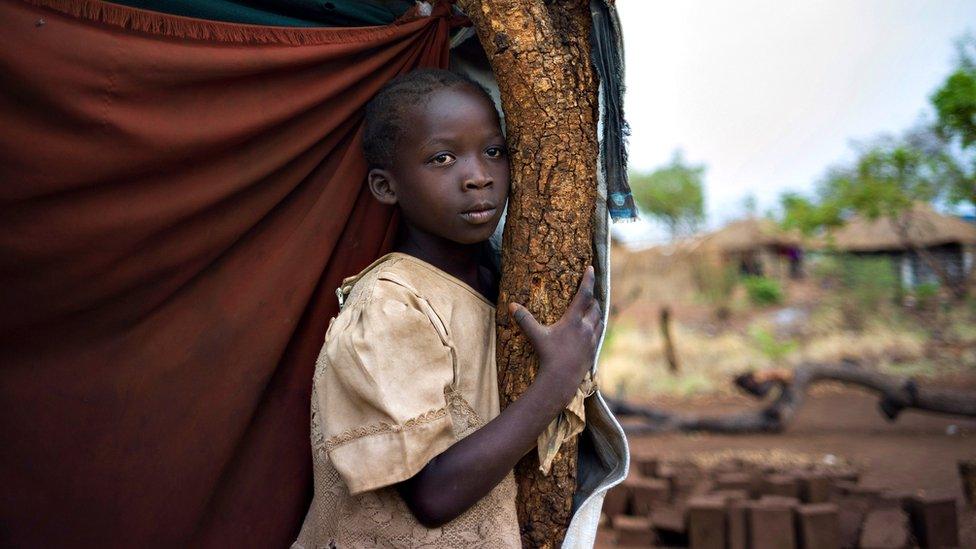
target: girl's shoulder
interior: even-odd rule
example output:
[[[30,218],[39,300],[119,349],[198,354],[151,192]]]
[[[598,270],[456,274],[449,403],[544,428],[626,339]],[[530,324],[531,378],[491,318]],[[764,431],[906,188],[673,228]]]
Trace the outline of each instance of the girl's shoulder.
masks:
[[[420,297],[421,293],[417,281],[416,271],[418,267],[407,255],[394,252],[385,255],[375,261],[356,275],[346,278],[336,292],[342,312],[351,307],[361,306],[372,301],[376,297],[399,300],[409,297]]]
[[[454,326],[469,325],[471,322],[493,324],[495,305],[468,285],[432,265],[406,254],[395,252],[384,256],[353,277],[346,278],[337,291],[341,310],[330,330],[333,337],[359,337],[363,334],[379,334],[397,330],[402,326],[432,328],[443,341],[450,341]]]
[[[328,328],[325,339],[325,349],[337,356],[366,353],[363,348],[398,346],[397,342],[410,341],[422,341],[426,338],[437,347],[446,346],[449,339],[447,325],[424,294],[423,273],[418,274],[417,266],[402,254],[387,254],[353,277],[347,278],[337,291],[340,300],[341,310]]]

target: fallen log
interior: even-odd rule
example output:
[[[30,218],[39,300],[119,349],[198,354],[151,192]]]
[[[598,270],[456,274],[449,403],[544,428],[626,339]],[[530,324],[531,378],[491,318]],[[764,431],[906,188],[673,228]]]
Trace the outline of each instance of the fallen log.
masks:
[[[649,407],[635,405],[616,399],[608,399],[611,410],[618,416],[641,418],[643,423],[625,426],[625,430],[630,434],[684,431],[701,431],[723,433],[781,432],[792,422],[804,402],[807,392],[812,385],[824,381],[833,381],[870,390],[879,394],[879,409],[887,421],[895,421],[903,410],[910,409],[955,416],[976,418],[976,394],[922,387],[913,379],[886,374],[861,368],[851,361],[839,364],[804,363],[793,370],[777,369],[746,373],[736,377],[735,384],[749,395],[761,400],[776,391],[776,397],[766,406],[757,410],[750,410],[717,416],[672,412]]]

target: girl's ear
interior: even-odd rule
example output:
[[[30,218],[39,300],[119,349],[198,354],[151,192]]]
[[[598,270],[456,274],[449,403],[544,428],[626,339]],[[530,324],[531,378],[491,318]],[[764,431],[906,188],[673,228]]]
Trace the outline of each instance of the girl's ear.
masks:
[[[395,187],[393,181],[392,174],[388,171],[384,169],[374,168],[369,171],[367,178],[369,188],[374,197],[380,202],[387,205],[395,205],[397,202]]]

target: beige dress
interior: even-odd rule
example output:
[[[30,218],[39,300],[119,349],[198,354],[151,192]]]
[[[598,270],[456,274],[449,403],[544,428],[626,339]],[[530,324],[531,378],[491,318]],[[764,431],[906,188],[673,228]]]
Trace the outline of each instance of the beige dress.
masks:
[[[494,306],[465,283],[420,260],[404,254],[392,253],[378,260],[360,274],[345,280],[338,292],[342,311],[331,323],[315,369],[311,407],[311,437],[314,471],[314,497],[294,548],[333,547],[520,547],[520,540],[515,508],[515,482],[511,473],[471,509],[441,528],[428,529],[416,521],[392,485],[416,475],[431,459],[500,413],[496,379]]]

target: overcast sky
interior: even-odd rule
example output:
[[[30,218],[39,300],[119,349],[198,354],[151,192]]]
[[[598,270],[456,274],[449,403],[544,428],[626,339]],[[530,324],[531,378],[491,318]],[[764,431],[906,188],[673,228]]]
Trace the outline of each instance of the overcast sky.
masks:
[[[631,127],[630,168],[649,171],[668,161],[675,149],[681,149],[689,161],[706,164],[706,205],[709,226],[714,227],[743,214],[743,199],[753,192],[761,212],[774,205],[783,190],[808,191],[828,166],[851,157],[851,140],[864,140],[885,132],[900,132],[931,112],[927,98],[948,74],[954,62],[954,40],[968,29],[976,32],[976,0],[738,0],[731,2],[716,0],[617,0],[625,41],[627,91],[624,106]],[[629,235],[645,234],[637,227],[627,227]]]

